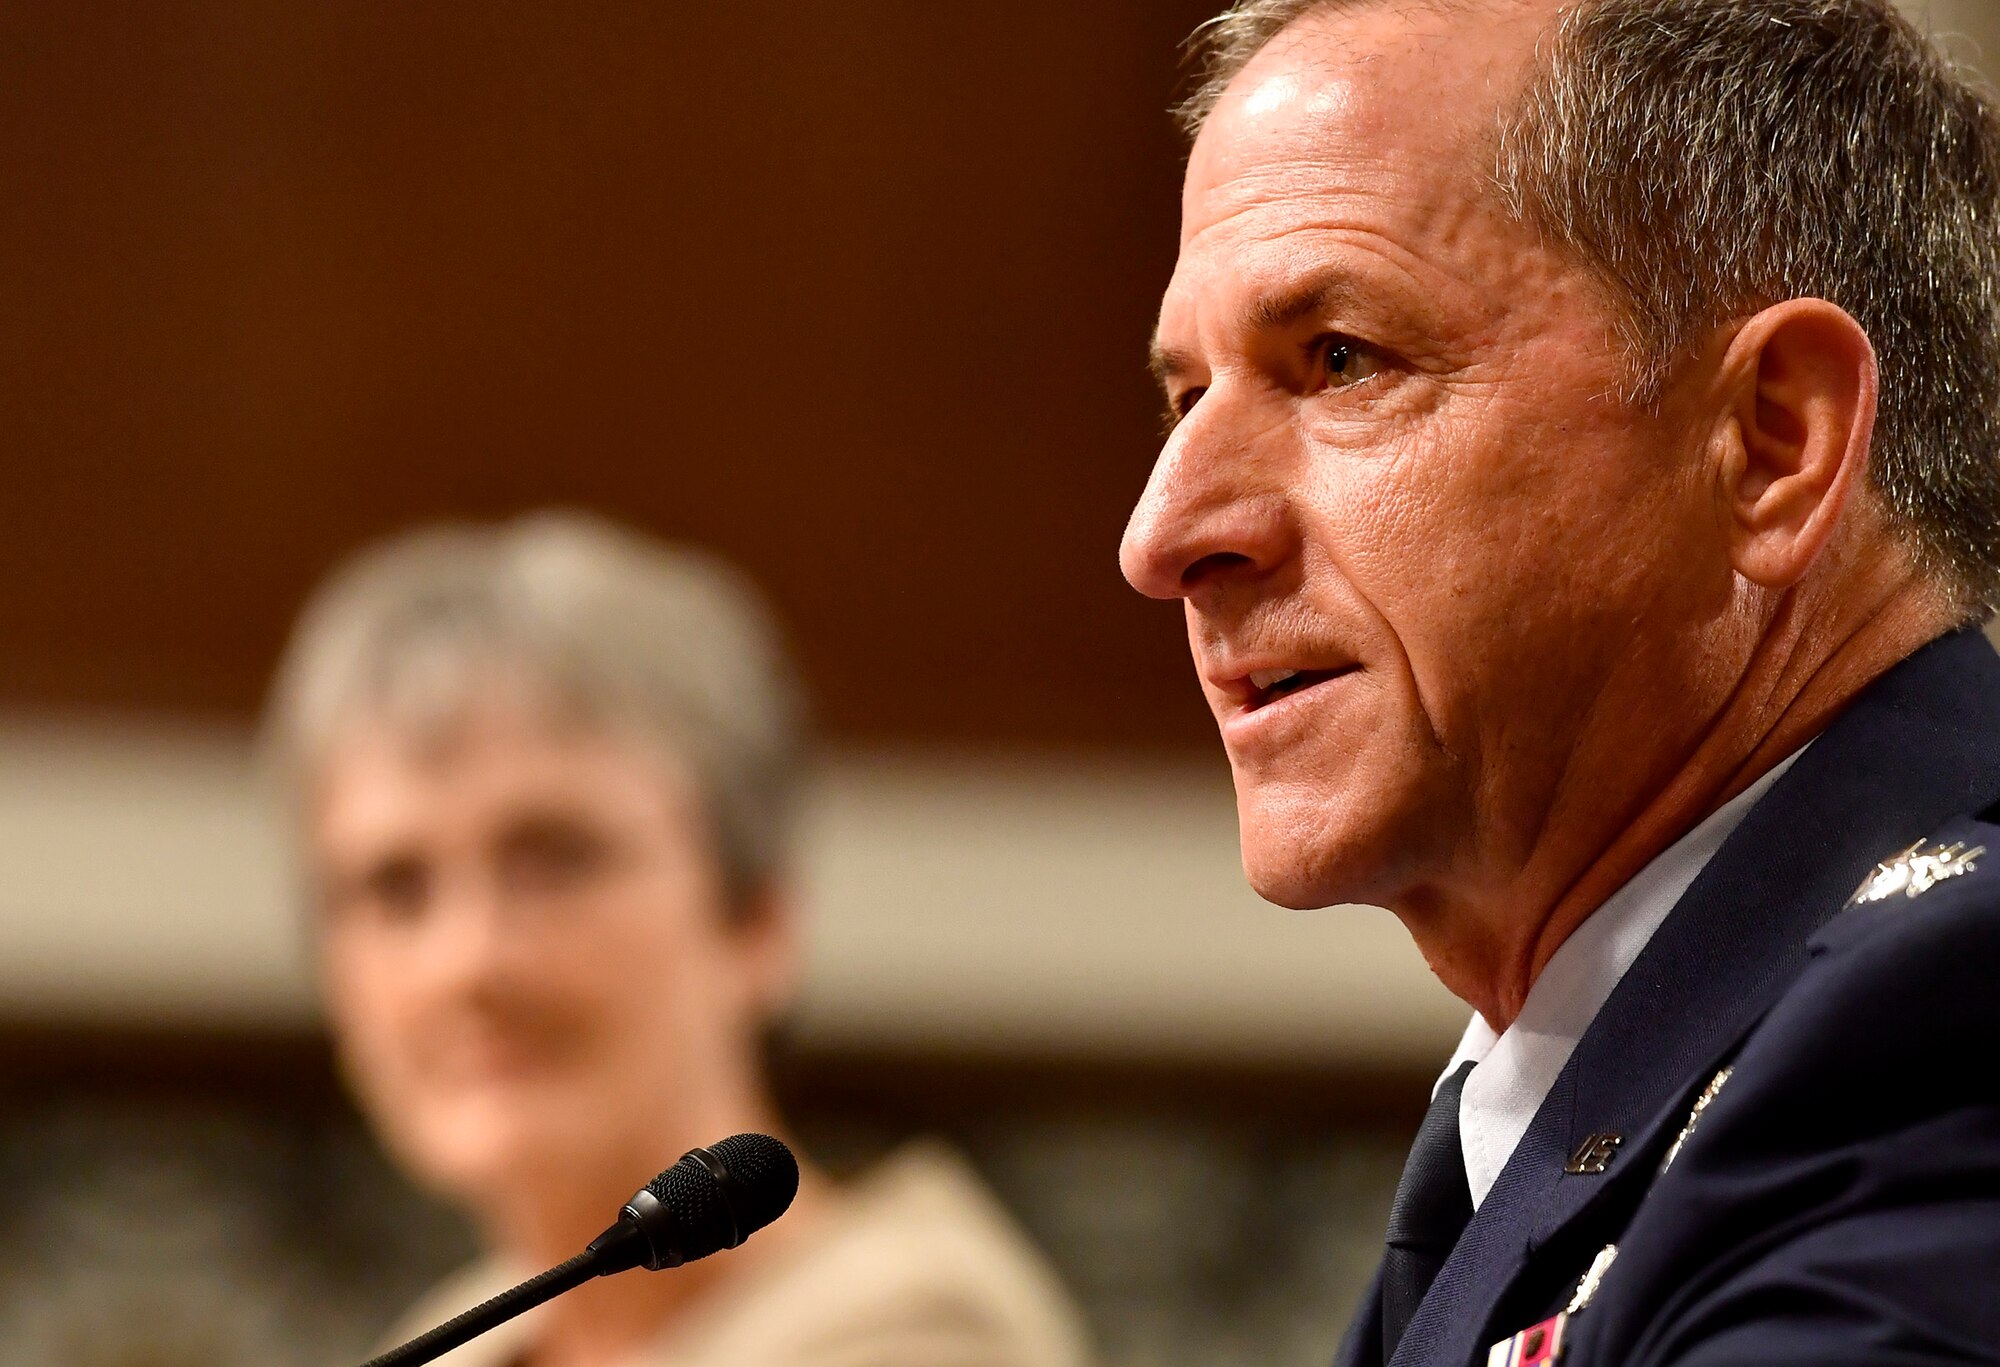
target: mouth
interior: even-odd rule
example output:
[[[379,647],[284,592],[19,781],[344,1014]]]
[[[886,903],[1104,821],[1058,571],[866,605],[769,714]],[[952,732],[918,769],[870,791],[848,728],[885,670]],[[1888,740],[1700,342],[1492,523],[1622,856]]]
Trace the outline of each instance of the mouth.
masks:
[[[434,1079],[460,1085],[522,1082],[566,1067],[575,1041],[552,1022],[505,1021],[484,1017],[437,1029],[420,1042],[420,1060]]]
[[[1237,702],[1242,712],[1252,713],[1358,670],[1359,665],[1349,665],[1334,669],[1308,669],[1298,670],[1283,668],[1256,670],[1229,683],[1225,688]]]

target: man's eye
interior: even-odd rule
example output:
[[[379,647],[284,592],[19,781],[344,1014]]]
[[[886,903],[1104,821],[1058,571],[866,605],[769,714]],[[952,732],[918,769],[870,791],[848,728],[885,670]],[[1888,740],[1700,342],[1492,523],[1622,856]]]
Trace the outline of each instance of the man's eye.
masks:
[[[1382,369],[1381,359],[1374,349],[1351,338],[1335,334],[1321,338],[1315,344],[1315,388],[1337,389],[1352,386],[1372,377]]]
[[[1169,397],[1165,419],[1165,426],[1169,432],[1186,418],[1205,393],[1205,387],[1193,387]]]

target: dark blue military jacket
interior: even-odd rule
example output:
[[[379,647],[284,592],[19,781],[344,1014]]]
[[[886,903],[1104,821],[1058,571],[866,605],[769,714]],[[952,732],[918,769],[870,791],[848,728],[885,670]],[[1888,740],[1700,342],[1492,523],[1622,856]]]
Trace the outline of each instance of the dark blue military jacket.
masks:
[[[1587,1305],[1564,1323],[1561,1362],[1579,1367],[1828,1367],[2000,1362],[2000,823],[2000,657],[1970,630],[1936,641],[1885,675],[1846,710],[1756,805],[1689,889],[1594,1020],[1411,1323],[1391,1367],[1485,1365],[1492,1345],[1563,1310],[1606,1245],[1617,1248]],[[1340,1351],[1339,1367],[1376,1364],[1381,1331],[1372,1290]],[[1578,1148],[1609,1134],[1621,1140],[1601,1172],[1565,1172]],[[1725,1067],[1729,1074],[1690,1129],[1691,1113]],[[1880,864],[1887,867],[1863,900],[1855,892]]]

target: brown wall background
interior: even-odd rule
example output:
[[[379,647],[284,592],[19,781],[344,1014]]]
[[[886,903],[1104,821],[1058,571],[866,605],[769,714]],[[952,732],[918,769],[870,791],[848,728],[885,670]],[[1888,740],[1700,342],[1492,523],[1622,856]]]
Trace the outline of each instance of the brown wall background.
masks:
[[[477,0],[11,0],[0,19],[0,710],[76,706],[247,719],[299,599],[336,558],[380,533],[437,517],[493,517],[551,503],[585,506],[731,554],[763,580],[790,621],[831,730],[861,742],[1193,748],[1219,763],[1171,607],[1142,601],[1118,580],[1114,546],[1158,442],[1143,346],[1173,257],[1179,149],[1166,117],[1181,38],[1221,0]],[[25,1017],[0,1009],[0,1278],[0,1366],[181,1361],[287,1367],[357,1359],[393,1309],[459,1255],[464,1237],[396,1186],[340,1102],[321,1038],[265,1026],[210,1033],[132,1012],[98,1028]],[[797,1117],[825,1155],[862,1159],[915,1127],[944,1130],[977,1160],[1079,1293],[1110,1364],[1324,1364],[1365,1278],[1428,1076],[1312,1059],[1257,1067],[1180,1062],[1160,1059],[798,1054],[780,1072]],[[1992,0],[1935,0],[1939,23],[2000,41]]]
[[[339,1098],[323,1039],[297,1026],[188,1027],[104,975],[102,901],[154,910],[177,947],[212,942],[228,901],[235,770],[168,759],[174,718],[248,719],[301,597],[341,554],[398,526],[567,503],[715,547],[759,576],[789,620],[831,731],[869,746],[1194,748],[1226,814],[1226,783],[1172,607],[1143,601],[1117,577],[1115,543],[1158,444],[1144,345],[1173,257],[1180,153],[1167,117],[1182,38],[1218,0],[709,0],[161,0],[13,0],[0,10],[0,721],[12,730],[13,818],[50,831],[39,903],[13,902],[28,930],[68,926],[107,1013],[93,1026],[0,984],[0,1183],[1,1367],[187,1362],[299,1367],[358,1360],[395,1310],[465,1253],[466,1233],[396,1181]],[[793,1117],[819,1154],[847,1168],[922,1127],[960,1143],[1077,1290],[1111,1367],[1322,1363],[1369,1268],[1421,1079],[1302,1061],[1241,1068],[1179,1061],[1168,1021],[1158,1061],[1093,1056],[1082,1031],[1061,1059],[801,1048],[780,1069]],[[1018,768],[1046,790],[1098,770],[1161,775],[1170,830],[1189,830],[1174,793],[1207,810],[1193,766],[1093,755]],[[125,709],[143,724],[74,728],[95,743],[47,753],[27,744],[42,708]],[[193,812],[164,837],[171,888],[118,836],[150,797]],[[958,792],[994,794],[1004,830],[1045,831],[990,752]],[[222,999],[256,946],[225,941],[214,985],[192,976],[191,999]],[[952,890],[919,888],[907,914],[927,919]],[[20,757],[56,753],[37,796]],[[11,983],[50,972],[17,953]],[[1131,846],[1114,819],[1107,858]]]
[[[1156,402],[1142,363],[1153,307],[1172,263],[1179,152],[1167,118],[1180,40],[1213,6],[1206,0],[1025,0],[995,5],[859,0],[836,4],[434,3],[38,0],[0,8],[0,405],[10,473],[0,505],[0,704],[74,704],[248,715],[298,600],[332,560],[373,535],[434,516],[493,516],[548,503],[588,506],[734,555],[766,583],[791,621],[832,730],[857,739],[1177,745],[1209,736],[1171,607],[1143,602],[1117,578],[1115,540],[1156,447]]]

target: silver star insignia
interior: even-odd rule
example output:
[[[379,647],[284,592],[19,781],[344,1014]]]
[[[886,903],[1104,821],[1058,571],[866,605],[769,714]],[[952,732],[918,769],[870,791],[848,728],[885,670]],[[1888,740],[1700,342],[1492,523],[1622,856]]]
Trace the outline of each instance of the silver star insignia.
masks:
[[[1705,1112],[1714,1101],[1733,1074],[1733,1064],[1720,1070],[1696,1099],[1686,1122],[1662,1160],[1658,1172],[1662,1176],[1667,1172],[1696,1128]]]
[[[1600,1287],[1604,1277],[1617,1257],[1619,1251],[1617,1246],[1607,1244],[1598,1254],[1582,1278],[1565,1311],[1568,1315],[1576,1315],[1587,1309]]]
[[[1883,901],[1900,894],[1908,898],[1918,897],[1939,883],[1975,871],[1978,862],[1987,852],[1984,846],[1968,847],[1962,842],[1946,846],[1928,846],[1922,841],[1918,841],[1892,858],[1877,865],[1850,899],[1849,906]]]

